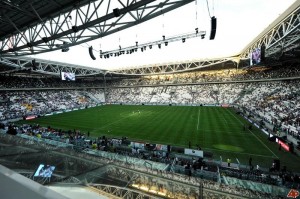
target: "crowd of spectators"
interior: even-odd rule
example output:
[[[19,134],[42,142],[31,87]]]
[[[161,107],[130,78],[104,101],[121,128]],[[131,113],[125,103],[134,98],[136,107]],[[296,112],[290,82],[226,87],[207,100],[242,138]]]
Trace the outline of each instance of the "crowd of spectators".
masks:
[[[108,151],[142,159],[145,159],[145,154],[132,151],[124,150],[122,154],[120,145],[128,145],[128,141],[126,137],[119,139],[109,138],[104,136],[97,138],[93,138],[89,137],[89,132],[81,132],[77,130],[62,130],[49,127],[42,127],[38,125],[24,125],[20,126],[8,125],[3,126],[6,130],[12,127],[16,129],[17,133],[29,135],[41,138],[51,139],[62,142],[70,143],[83,148],[87,148]],[[134,166],[127,162],[118,162],[118,160],[109,159],[107,163],[115,162],[118,165],[133,169],[151,173],[166,178],[198,186],[200,182],[202,183],[204,188],[237,195],[243,195],[252,198],[282,198],[279,196],[273,196],[269,193],[248,189],[233,185],[227,185],[223,183],[219,183],[215,181],[200,179],[194,175],[182,175],[185,173],[175,173],[170,171],[156,170],[152,170],[146,167]],[[187,163],[192,165],[196,162],[193,158],[189,161],[186,159],[176,158],[174,162],[178,164],[186,167]],[[231,171],[231,176],[238,177],[233,175],[241,174],[245,175],[248,172],[243,170],[234,171],[228,168],[226,175],[230,176]],[[208,191],[203,194],[218,197],[226,197],[215,193],[215,194]],[[162,155],[155,155],[156,158],[150,158],[151,161],[158,161],[166,158],[160,158]],[[295,181],[296,176],[285,174],[285,181],[289,177],[293,176]],[[116,173],[120,179],[120,167]],[[118,150],[114,150],[117,148],[118,146]],[[171,161],[164,163],[170,163]],[[292,188],[298,188],[297,186]]]
[[[21,76],[1,75],[0,78],[0,90],[3,89],[10,89],[31,88],[35,89],[46,88],[76,88],[97,87],[103,87],[104,85],[103,81],[101,80],[94,79],[88,80],[77,79],[76,81],[63,81],[58,77],[37,77]]]
[[[244,80],[274,79],[279,78],[300,77],[300,69],[298,65],[293,65],[276,68],[262,67],[256,67],[239,69],[235,68],[228,69],[208,70],[202,70],[191,72],[156,75],[144,76],[137,78],[125,78],[113,79],[107,78],[106,85],[103,78],[76,79],[76,81],[61,81],[59,77],[37,77],[6,75],[2,74],[0,80],[0,89],[11,88],[68,88],[101,87],[116,87],[123,86],[146,85],[158,85],[181,84],[197,83],[216,82],[245,81]]]
[[[108,85],[116,87],[121,86],[148,85],[158,85],[181,84],[187,84],[191,83],[196,84],[196,83],[219,82],[241,81],[248,80],[271,79],[293,77],[300,77],[300,69],[298,65],[292,65],[278,68],[258,67],[249,68],[245,69],[229,69],[196,71],[192,72],[158,75],[144,76],[140,78],[130,79],[123,79],[119,81],[114,81]]]
[[[280,129],[280,131],[293,135],[295,138],[299,139],[300,125],[300,102],[299,104],[300,96],[299,81],[289,81],[267,82],[255,83],[247,84],[244,90],[247,91],[242,94],[242,96],[235,102],[264,120],[272,124]]]
[[[124,88],[108,87],[104,94],[104,89],[98,88],[94,88],[82,90],[63,90],[59,91],[53,90],[35,90],[9,91],[5,90],[0,93],[0,121],[18,118],[28,115],[41,115],[47,113],[86,106],[99,102],[113,103],[150,104],[181,104],[185,105],[198,104],[237,104],[245,108],[249,111],[275,126],[279,131],[287,133],[299,140],[300,122],[300,91],[298,85],[300,80],[290,80],[288,81],[278,81],[233,83],[211,84],[185,85],[160,85],[148,87],[130,87]],[[28,78],[13,78],[5,77],[9,79],[1,78],[1,87],[13,88],[16,87],[22,88],[35,86],[38,88],[48,85],[49,87],[56,86],[60,88],[64,88],[63,81],[56,82],[49,79],[42,79],[34,78],[31,80]],[[267,76],[272,77],[272,70],[270,73],[265,72],[261,73]],[[80,86],[92,85],[94,81],[89,82]],[[286,72],[287,75],[291,75],[291,72]],[[297,71],[294,67],[292,71]],[[275,71],[282,71],[280,69]]]
[[[47,91],[5,91],[0,93],[0,121],[4,121],[33,115],[37,116],[55,112],[58,111],[71,110],[77,108],[81,108],[94,105],[97,103],[86,96],[82,94],[76,90],[59,90],[61,91],[53,90],[49,90]]]
[[[299,80],[285,80],[253,82],[242,82],[236,83],[228,81],[267,79],[289,77],[300,77],[299,67],[292,67],[273,69],[266,68],[238,69],[227,69],[215,71],[201,71],[168,75],[147,76],[136,79],[130,79],[108,82],[107,89],[98,88],[104,86],[102,81],[81,81],[69,82],[59,81],[55,78],[35,78],[8,76],[1,76],[0,81],[0,115],[0,121],[20,118],[30,115],[39,115],[95,105],[98,99],[107,103],[154,104],[181,104],[186,105],[199,104],[237,104],[275,126],[278,131],[286,132],[298,139],[300,138],[300,95]],[[88,132],[83,133],[75,130],[66,132],[58,130],[36,126],[22,126],[18,130],[23,133],[45,138],[71,143],[81,147],[110,151],[145,159],[159,161],[170,164],[173,160],[165,154],[153,154],[149,156],[144,152],[123,151],[122,147],[114,147],[126,141],[126,138],[121,142],[103,137],[92,140],[86,141],[89,137]],[[261,178],[261,175],[227,171],[227,173],[236,177],[243,175],[253,179],[263,180],[267,179],[270,184],[278,182],[272,178]],[[293,180],[300,180],[297,176],[284,174],[279,177],[284,184]],[[5,89],[36,88],[30,90],[14,91]],[[222,183],[217,189],[229,190]],[[52,90],[38,90],[38,88],[56,88]],[[71,88],[86,88],[95,87],[90,89],[80,90]],[[229,188],[234,194],[239,188],[233,189]],[[210,187],[211,182],[209,180],[205,186]],[[137,86],[135,85],[152,85],[148,87]],[[186,83],[196,83],[189,85],[181,85]],[[185,162],[182,166],[193,163]],[[209,82],[211,84],[195,84]],[[212,82],[224,82],[219,84]],[[119,86],[130,86],[125,88]],[[65,90],[59,88],[70,88]]]
[[[299,139],[300,125],[300,90],[298,86],[300,80],[292,80],[288,81],[277,81],[259,82],[237,83],[215,84],[210,84],[171,86],[142,87],[116,88],[107,88],[106,103],[156,104],[182,104],[184,105],[201,104],[205,105],[210,104],[237,104],[245,108],[269,123],[278,127],[283,131]]]

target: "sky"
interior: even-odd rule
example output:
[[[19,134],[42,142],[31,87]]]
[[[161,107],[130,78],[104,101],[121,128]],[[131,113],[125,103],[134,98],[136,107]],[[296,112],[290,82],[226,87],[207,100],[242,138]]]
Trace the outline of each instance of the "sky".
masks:
[[[189,4],[162,15],[143,23],[105,37],[76,46],[70,47],[69,52],[54,51],[33,56],[31,57],[96,68],[108,70],[113,70],[158,65],[169,63],[175,63],[187,61],[193,61],[214,58],[228,57],[239,54],[242,49],[246,46],[259,34],[267,27],[296,0],[197,0]],[[135,45],[136,40],[139,44],[161,40],[163,34],[167,38],[183,34],[195,32],[196,26],[201,31],[206,31],[206,36],[204,40],[199,37],[188,39],[183,43],[180,41],[170,43],[166,46],[162,45],[161,50],[156,46],[143,52],[139,51],[135,53],[107,59],[100,59],[99,54],[100,49],[103,51],[118,49],[119,45],[126,47]],[[209,40],[211,21],[210,16],[215,16],[217,19],[217,25],[216,36],[214,40]],[[95,56],[97,60],[92,60],[88,51],[88,46],[93,46]]]

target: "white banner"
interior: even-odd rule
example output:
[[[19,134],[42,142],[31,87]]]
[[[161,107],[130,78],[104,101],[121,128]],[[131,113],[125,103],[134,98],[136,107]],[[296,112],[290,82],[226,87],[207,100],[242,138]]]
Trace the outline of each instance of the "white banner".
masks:
[[[132,143],[130,144],[132,148],[140,149],[144,149],[145,143],[134,142],[130,142]]]
[[[203,151],[199,150],[197,150],[185,148],[184,153],[184,154],[189,155],[191,155],[201,157],[203,158]]]

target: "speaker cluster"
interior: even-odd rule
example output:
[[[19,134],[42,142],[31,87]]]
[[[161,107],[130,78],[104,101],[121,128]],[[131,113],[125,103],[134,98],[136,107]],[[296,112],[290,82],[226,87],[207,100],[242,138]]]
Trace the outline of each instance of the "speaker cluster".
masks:
[[[216,33],[217,23],[217,19],[214,15],[212,18],[211,16],[211,29],[210,36],[210,40],[214,40]]]

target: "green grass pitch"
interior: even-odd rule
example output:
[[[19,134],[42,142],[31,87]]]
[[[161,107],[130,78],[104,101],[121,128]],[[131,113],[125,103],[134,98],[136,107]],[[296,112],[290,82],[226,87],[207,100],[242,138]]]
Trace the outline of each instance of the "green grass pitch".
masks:
[[[44,117],[29,121],[21,121],[28,123],[37,123],[43,126],[50,126],[56,128],[68,130],[78,129],[85,133],[90,132],[91,136],[98,137],[104,135],[111,137],[120,137],[125,136],[132,140],[145,141],[152,143],[165,144],[186,147],[191,143],[192,148],[196,148],[197,144],[202,150],[212,152],[214,160],[220,160],[221,155],[224,162],[229,157],[235,163],[237,158],[241,164],[247,165],[250,157],[253,159],[252,164],[258,164],[262,167],[270,167],[274,158],[280,158],[281,162],[281,166],[286,165],[288,170],[300,171],[300,158],[283,150],[279,150],[279,146],[275,143],[268,141],[267,136],[255,128],[243,130],[244,124],[249,125],[248,121],[239,115],[231,108],[190,106],[154,106],[107,105],[97,107]]]

